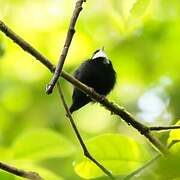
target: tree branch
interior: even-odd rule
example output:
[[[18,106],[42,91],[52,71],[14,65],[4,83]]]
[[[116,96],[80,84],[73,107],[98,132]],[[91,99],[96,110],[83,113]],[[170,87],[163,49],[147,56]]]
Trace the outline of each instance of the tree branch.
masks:
[[[0,169],[5,170],[5,171],[18,176],[28,179],[33,180],[43,180],[42,176],[41,178],[40,175],[38,173],[30,171],[27,171],[20,169],[17,168],[6,164],[1,162],[0,163]]]
[[[83,150],[85,156],[93,162],[108,176],[112,179],[114,179],[114,177],[113,177],[111,172],[109,171],[101,164],[93,157],[92,157],[87,148],[82,138],[74,121],[68,107],[63,94],[62,90],[60,86],[60,84],[57,80],[57,84],[58,92],[62,101],[64,107],[67,114],[67,116],[69,119],[72,127],[78,139]]]
[[[152,131],[156,131],[167,130],[176,129],[180,129],[180,125],[174,125],[176,126],[170,125],[172,126],[158,126],[154,127],[156,126],[152,127],[149,127],[149,130]]]
[[[75,78],[64,71],[62,71],[61,76],[72,84],[78,88],[83,92],[88,95],[93,99],[103,105],[106,109],[122,118],[128,125],[131,125],[136,129],[150,141],[162,154],[167,154],[168,152],[167,148],[155,137],[152,135],[148,127],[137,121],[133,118],[129,112],[128,112],[123,108],[112,102],[108,101],[108,99],[104,98],[100,95],[87,86],[76,79]],[[52,72],[54,71],[54,65],[46,58],[42,55],[35,49],[26,42],[20,38],[1,21],[0,22],[0,30],[3,32],[23,49],[24,49],[32,55],[43,64]]]
[[[61,55],[59,59],[58,64],[55,70],[53,77],[48,85],[47,84],[46,93],[48,94],[52,93],[54,87],[60,75],[66,58],[71,42],[75,32],[75,25],[79,15],[82,9],[82,5],[85,0],[78,0],[76,3],[75,8],[73,12],[73,15],[72,15],[69,27],[66,38],[65,42]]]

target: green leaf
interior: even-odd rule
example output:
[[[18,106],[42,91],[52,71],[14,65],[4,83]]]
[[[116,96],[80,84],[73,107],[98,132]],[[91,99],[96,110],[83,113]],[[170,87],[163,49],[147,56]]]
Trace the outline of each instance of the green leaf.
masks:
[[[4,55],[5,51],[5,47],[1,39],[0,40],[0,57]]]
[[[48,169],[32,164],[30,165],[31,164],[27,165],[29,164],[23,164],[25,165],[20,168],[28,170],[30,171],[37,172],[43,179],[48,180],[63,180],[63,178],[58,175],[57,175],[53,172]],[[22,180],[22,178],[16,176],[16,180]]]
[[[87,146],[89,151],[92,155],[95,158],[101,163],[110,171],[115,175],[123,175],[127,174],[141,166],[142,164],[150,158],[150,155],[143,145],[137,143],[137,142],[130,138],[126,136],[117,134],[105,134],[96,137],[87,141]],[[104,175],[104,173],[93,163],[86,158],[82,156],[80,156],[78,160],[75,164],[75,172],[80,176],[83,178],[94,178],[99,177]]]
[[[0,179],[3,180],[15,180],[15,176],[9,173],[4,171],[0,171]]]
[[[46,180],[63,180],[63,178],[58,175],[57,175],[51,171],[45,168],[39,167],[36,166],[35,170],[36,168],[36,172],[37,172]]]
[[[170,149],[171,153],[178,155],[179,155],[180,158],[180,129],[174,129],[172,130],[171,130],[169,134],[168,143],[169,145],[174,142],[174,143]],[[180,120],[175,124],[176,125],[180,125]]]
[[[136,17],[140,16],[144,14],[150,2],[150,0],[137,0],[134,4],[131,10],[131,15],[135,17]]]
[[[174,129],[170,131],[168,140],[168,144],[169,144],[173,141],[177,141],[180,140],[180,129]],[[175,124],[176,125],[180,125],[180,120]]]
[[[171,145],[169,149],[170,153],[166,158],[162,157],[161,157],[154,162],[151,166],[150,169],[146,168],[143,172],[138,175],[139,179],[178,179],[176,178],[180,176],[179,166],[180,168],[180,142],[177,141],[180,141],[180,129],[174,129],[170,131],[168,140],[168,144]],[[176,125],[180,125],[180,121],[176,123]]]
[[[23,133],[15,140],[13,145],[12,146],[12,151],[14,155],[13,158],[16,159],[21,159],[40,160],[48,158],[59,157],[64,157],[68,156],[72,154],[74,150],[74,147],[71,142],[64,137],[60,134],[48,129],[32,129]]]

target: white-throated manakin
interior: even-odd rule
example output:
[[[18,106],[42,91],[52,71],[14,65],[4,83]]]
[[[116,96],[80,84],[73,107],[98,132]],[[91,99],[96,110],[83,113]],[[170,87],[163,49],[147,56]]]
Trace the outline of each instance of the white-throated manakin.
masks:
[[[101,95],[106,96],[113,88],[115,84],[116,80],[116,73],[113,68],[111,61],[108,58],[104,50],[104,48],[97,50],[93,53],[92,58],[84,61],[76,71],[75,70],[74,77],[76,78],[83,83],[92,88],[98,93]],[[82,107],[88,103],[92,101],[91,98],[79,90],[78,88],[74,87],[72,98],[72,104],[70,108],[70,112],[72,113]]]

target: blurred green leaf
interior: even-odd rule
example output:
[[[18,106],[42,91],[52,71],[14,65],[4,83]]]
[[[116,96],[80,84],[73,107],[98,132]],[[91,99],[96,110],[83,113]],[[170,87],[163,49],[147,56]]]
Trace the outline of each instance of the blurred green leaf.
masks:
[[[154,173],[155,172],[159,177],[159,179],[168,179],[168,180],[180,177],[180,173],[179,169],[180,165],[180,148],[178,149],[178,153],[176,150],[176,153],[172,153],[173,152],[175,152],[171,150],[175,148],[177,151],[177,146],[180,147],[180,143],[175,143],[177,144],[174,144],[170,150],[171,154],[166,158],[167,159],[161,157],[159,161],[158,161],[156,165]],[[150,169],[149,170],[150,172]]]
[[[6,89],[2,94],[2,103],[4,107],[8,110],[12,112],[21,112],[27,108],[30,105],[31,101],[32,94],[31,93],[27,87],[20,87],[20,84],[19,86],[7,88]]]
[[[174,141],[180,141],[180,129],[174,129],[170,131],[168,140],[168,144],[170,144]],[[180,125],[180,120],[175,124],[176,125]]]
[[[149,180],[156,179],[161,180],[165,179],[169,180],[174,179],[179,179],[180,175],[179,166],[180,168],[180,142],[178,142],[179,136],[176,135],[179,133],[175,132],[171,132],[175,130],[170,131],[170,135],[169,139],[171,144],[170,151],[171,153],[165,158],[162,156],[158,156],[158,158],[156,158],[156,160],[151,161],[148,165],[143,167],[140,171],[135,174],[134,175],[131,179],[136,180]],[[178,122],[177,124],[179,124]]]
[[[175,160],[178,156],[179,159],[180,157],[180,129],[174,129],[170,131],[168,140],[168,144],[174,143],[173,144],[170,149],[170,152],[177,157],[175,158],[174,158]],[[180,125],[180,120],[175,124],[176,125]]]
[[[48,158],[59,157],[64,157],[68,156],[72,154],[74,150],[74,147],[72,143],[63,136],[60,134],[48,129],[30,129],[32,130],[28,130],[15,139],[13,145],[12,144],[13,158],[16,159],[21,159],[40,160]]]
[[[63,178],[58,175],[57,175],[51,171],[45,168],[35,166],[36,172],[38,172],[41,176],[47,180],[63,180]]]
[[[3,56],[5,52],[5,48],[3,43],[0,38],[0,59],[2,55]],[[1,39],[1,35],[0,37]]]
[[[92,155],[95,158],[101,163],[109,170],[115,175],[124,175],[131,172],[132,171],[139,167],[146,161],[150,158],[150,155],[144,146],[138,143],[132,139],[126,136],[117,134],[104,134],[91,139],[86,142],[89,151]],[[80,176],[83,178],[94,178],[99,177],[104,175],[104,173],[93,163],[86,158],[82,156],[81,155],[75,165],[75,172]]]
[[[0,179],[3,180],[15,180],[15,176],[11,174],[4,171],[0,171]],[[21,179],[22,179],[22,178],[21,177]]]
[[[143,15],[147,8],[150,2],[150,0],[136,0],[136,1],[133,6],[131,10],[131,15],[135,17],[137,17]]]
[[[142,178],[142,176],[144,176],[143,179],[155,179],[154,176],[156,176],[156,179],[172,179],[180,177],[180,173],[179,169],[180,165],[180,142],[178,142],[180,139],[180,129],[174,129],[170,131],[169,135],[168,144],[171,145],[170,150],[169,148],[170,153],[166,158],[162,157],[160,157],[160,159],[156,161],[156,163],[146,169],[146,171],[141,174],[140,178]],[[175,124],[178,125],[180,124],[180,121],[179,121]]]
[[[63,178],[58,175],[57,175],[53,172],[48,169],[32,164],[30,165],[25,164],[21,167],[24,169],[31,171],[37,172],[40,176],[46,180],[63,180]],[[14,178],[17,180],[22,180],[22,178],[18,177]]]

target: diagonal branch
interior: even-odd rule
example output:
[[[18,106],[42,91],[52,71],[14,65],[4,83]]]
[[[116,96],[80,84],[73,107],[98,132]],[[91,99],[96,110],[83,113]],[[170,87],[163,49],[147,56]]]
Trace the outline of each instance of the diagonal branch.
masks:
[[[111,112],[117,115],[121,118],[129,125],[131,125],[136,129],[150,141],[162,154],[167,154],[168,152],[167,148],[154,136],[151,133],[148,127],[146,126],[134,119],[132,115],[123,108],[112,102],[108,101],[108,99],[104,98],[100,95],[87,86],[76,79],[75,78],[64,71],[62,71],[61,76],[72,84],[78,88],[83,92],[88,95],[93,99],[101,104],[107,109]],[[54,71],[54,67],[52,63],[46,58],[42,55],[34,48],[31,46],[26,42],[20,38],[9,28],[1,21],[0,22],[0,30],[3,32],[11,39],[23,49],[24,49],[38,60],[43,64],[52,72]]]
[[[152,131],[156,131],[167,130],[176,129],[180,129],[180,125],[174,125],[176,126],[170,125],[172,126],[159,126],[149,127],[149,130]]]
[[[89,152],[82,138],[74,121],[68,107],[63,94],[61,87],[59,82],[57,82],[57,84],[58,92],[62,101],[64,107],[67,114],[67,116],[69,119],[73,129],[76,135],[83,150],[85,156],[93,162],[108,176],[112,179],[114,179],[114,177],[113,177],[111,172],[109,171],[101,164],[93,157],[92,156]]]
[[[66,38],[65,42],[61,55],[59,59],[59,61],[54,73],[53,77],[48,85],[47,84],[46,93],[48,94],[52,93],[54,87],[60,75],[66,58],[71,42],[75,32],[75,25],[79,15],[82,9],[82,5],[85,0],[78,0],[76,3],[74,11],[73,10],[73,15],[72,15],[69,27]]]
[[[39,176],[39,174],[35,172],[22,170],[23,169],[19,169],[13,166],[11,166],[7,164],[0,162],[0,169],[5,170],[5,171],[18,176],[28,179],[33,180],[43,180],[43,178]]]

